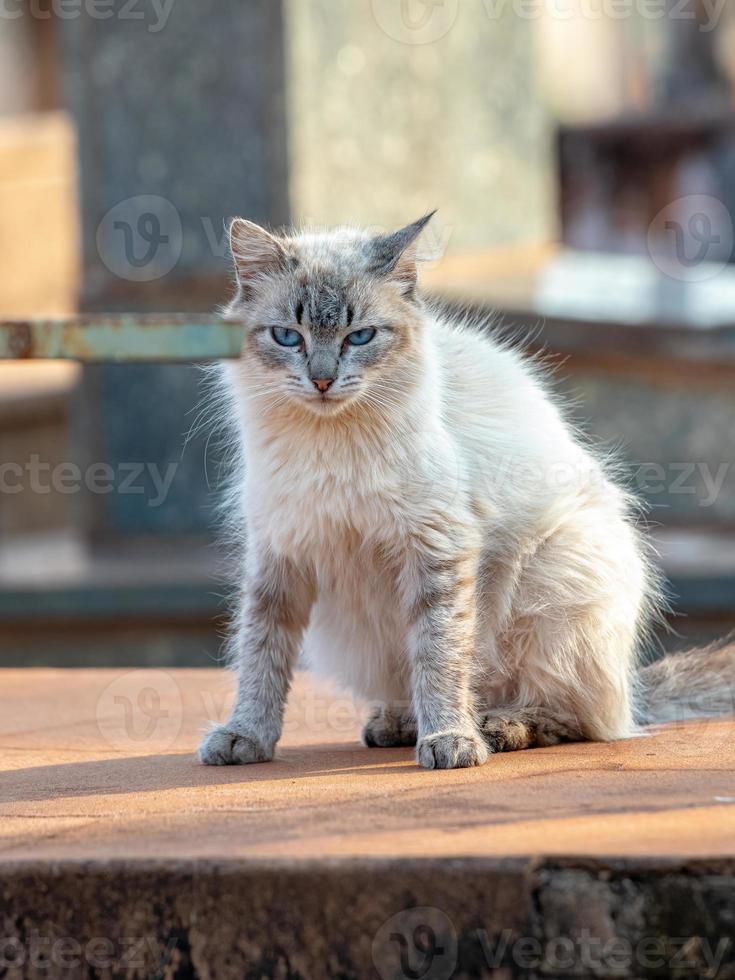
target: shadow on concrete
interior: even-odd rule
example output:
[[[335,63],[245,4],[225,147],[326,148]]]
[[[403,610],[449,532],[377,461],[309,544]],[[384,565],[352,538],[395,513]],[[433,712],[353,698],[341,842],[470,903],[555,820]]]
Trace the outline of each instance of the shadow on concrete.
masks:
[[[79,797],[152,792],[188,787],[230,785],[267,782],[287,779],[293,781],[304,778],[355,775],[374,770],[382,774],[403,773],[415,763],[412,749],[369,749],[353,743],[310,746],[306,749],[284,749],[273,762],[246,766],[207,767],[200,764],[192,752],[123,757],[115,756],[106,759],[79,761],[0,772],[0,802],[36,802]]]

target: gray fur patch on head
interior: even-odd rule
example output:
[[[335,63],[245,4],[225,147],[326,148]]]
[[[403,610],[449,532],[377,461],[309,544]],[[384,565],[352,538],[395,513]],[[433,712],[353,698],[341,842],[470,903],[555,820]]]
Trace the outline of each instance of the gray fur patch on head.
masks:
[[[337,275],[324,272],[310,278],[302,284],[297,305],[301,304],[302,322],[308,323],[313,334],[332,336],[339,327],[347,326],[350,318],[350,284]]]

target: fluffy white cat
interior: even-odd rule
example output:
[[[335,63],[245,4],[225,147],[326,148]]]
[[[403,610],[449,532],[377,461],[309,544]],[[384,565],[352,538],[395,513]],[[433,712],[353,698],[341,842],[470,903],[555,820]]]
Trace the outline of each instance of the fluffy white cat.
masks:
[[[706,712],[729,710],[733,649],[672,658],[638,672],[636,658],[659,599],[629,498],[576,433],[551,397],[542,374],[527,357],[472,324],[455,322],[427,308],[417,293],[416,242],[428,216],[392,235],[375,236],[352,230],[278,237],[240,218],[230,228],[239,288],[226,313],[247,323],[241,359],[223,370],[237,417],[244,463],[237,483],[245,546],[242,604],[232,643],[239,688],[231,718],[204,737],[199,758],[208,765],[270,761],[280,734],[292,668],[301,649],[314,669],[378,704],[364,731],[365,743],[377,746],[416,744],[418,763],[431,769],[482,765],[489,753],[580,739],[610,740],[634,735],[638,723],[664,713],[695,685]]]

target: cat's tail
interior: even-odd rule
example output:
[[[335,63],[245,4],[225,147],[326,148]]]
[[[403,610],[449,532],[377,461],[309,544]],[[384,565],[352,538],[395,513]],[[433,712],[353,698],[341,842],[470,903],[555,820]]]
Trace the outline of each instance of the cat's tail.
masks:
[[[735,714],[735,643],[725,642],[702,648],[666,656],[640,669],[638,676],[640,723],[650,724],[731,714]]]

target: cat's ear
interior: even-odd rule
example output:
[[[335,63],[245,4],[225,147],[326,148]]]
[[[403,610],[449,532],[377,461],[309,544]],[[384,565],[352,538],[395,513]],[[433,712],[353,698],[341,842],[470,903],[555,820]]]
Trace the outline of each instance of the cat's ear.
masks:
[[[229,238],[230,246],[239,285],[247,292],[259,282],[285,268],[287,259],[283,244],[277,237],[258,225],[245,219],[234,218],[229,227]]]
[[[397,283],[405,295],[411,295],[416,287],[418,278],[417,258],[417,245],[420,234],[436,212],[433,211],[413,223],[391,234],[373,238],[369,244],[369,270],[375,275]]]

